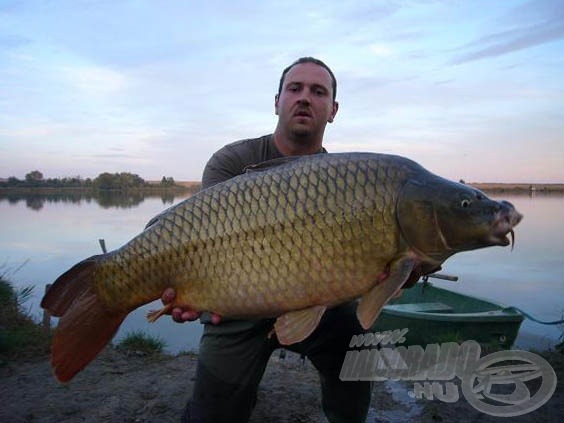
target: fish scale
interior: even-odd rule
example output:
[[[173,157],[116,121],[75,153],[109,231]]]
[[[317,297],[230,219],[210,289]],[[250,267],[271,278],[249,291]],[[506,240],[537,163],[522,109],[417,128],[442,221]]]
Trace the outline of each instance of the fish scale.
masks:
[[[254,283],[258,279],[262,284],[258,286],[270,289],[269,283],[264,283],[265,279],[268,281],[274,280],[278,281],[283,275],[275,274],[276,279],[272,278],[270,274],[266,273],[262,270],[265,266],[259,266],[255,259],[255,267],[252,266],[253,261],[256,257],[265,258],[256,254],[248,244],[255,242],[255,238],[251,235],[249,239],[245,239],[240,248],[247,251],[247,254],[240,258],[240,267],[242,271],[242,278],[236,278],[243,281],[247,279]],[[284,200],[289,196],[283,196],[280,198],[276,197],[271,197],[269,202],[264,202],[263,205],[268,207],[261,207],[259,213],[249,215],[247,220],[241,215],[241,224],[243,230],[250,231],[252,219],[259,227],[265,224],[272,225],[282,217],[277,215],[276,210],[284,210],[286,205]],[[311,189],[311,185],[317,185],[317,178],[300,178],[301,175],[296,175],[290,181],[294,180],[294,185],[295,189],[300,190],[295,197],[302,202],[301,206],[296,204],[289,206],[303,210],[302,214],[306,214],[307,209],[311,211],[314,205],[315,198],[299,194]],[[316,254],[304,256],[304,261],[322,261],[322,245],[327,243],[326,236],[318,238],[308,236],[317,228],[309,223],[307,219],[303,219],[300,230],[303,235],[304,232],[308,243]],[[291,261],[289,245],[288,240],[296,236],[299,238],[299,234],[291,232],[284,237],[282,236],[283,232],[277,231],[278,236],[275,237],[272,244],[275,255],[282,263]],[[286,277],[298,283],[299,279],[298,268],[294,267],[294,273],[292,273],[290,268]],[[249,180],[244,188],[244,193],[256,191]],[[276,180],[271,181],[263,181],[263,186],[267,185],[273,187]],[[268,268],[278,268],[281,263],[268,263],[276,266],[266,266]],[[224,295],[232,300],[233,294],[226,291]],[[256,277],[260,271],[264,273],[261,278]],[[179,296],[183,297],[182,288],[179,288]],[[249,197],[243,196],[244,200],[249,201]],[[243,204],[243,201],[236,201],[238,205]],[[221,272],[222,276],[230,272]],[[349,239],[354,236],[351,231]],[[224,283],[225,275],[220,282]],[[241,196],[237,196],[238,200],[242,197]],[[308,201],[308,205],[303,203]],[[288,301],[284,297],[283,301]]]
[[[118,250],[82,261],[59,277],[42,301],[42,306],[61,318],[54,338],[52,362],[58,380],[69,380],[89,362],[111,338],[127,314],[137,307],[159,298],[166,288],[174,287],[176,294],[174,305],[236,318],[277,318],[274,328],[280,343],[288,344],[302,340],[312,332],[326,308],[360,297],[357,314],[362,327],[369,328],[387,300],[415,275],[435,270],[450,256],[459,251],[509,243],[506,236],[522,218],[508,202],[493,202],[473,188],[445,180],[429,172],[414,162],[402,157],[367,153],[344,153],[307,156],[266,165],[202,191],[158,215],[144,231]],[[476,203],[475,209],[459,206],[462,198]],[[153,320],[165,312],[166,308],[150,315]]]

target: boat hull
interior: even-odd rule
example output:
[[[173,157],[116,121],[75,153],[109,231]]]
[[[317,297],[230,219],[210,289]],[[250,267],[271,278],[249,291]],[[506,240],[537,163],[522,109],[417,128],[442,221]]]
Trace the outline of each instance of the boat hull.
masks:
[[[404,336],[405,340],[401,345],[407,346],[416,345],[441,344],[447,342],[461,343],[467,340],[474,340],[482,345],[497,349],[508,349],[513,345],[524,317],[516,311],[508,309],[500,304],[436,287],[429,283],[418,283],[411,288],[405,290],[400,298],[393,300],[383,308],[382,313],[372,327],[372,331],[379,332],[390,331],[398,329],[409,329]]]

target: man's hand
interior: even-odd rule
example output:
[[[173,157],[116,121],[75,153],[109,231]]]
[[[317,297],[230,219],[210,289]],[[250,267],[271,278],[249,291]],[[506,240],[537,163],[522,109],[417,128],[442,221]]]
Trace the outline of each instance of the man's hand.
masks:
[[[173,320],[179,323],[183,323],[187,321],[193,321],[197,319],[201,316],[202,312],[187,308],[179,307],[174,307],[169,314],[171,314]],[[170,304],[174,302],[176,295],[174,288],[166,288],[161,297],[162,302],[165,306]],[[221,320],[221,316],[215,313],[210,313],[211,317],[211,324],[219,324]]]

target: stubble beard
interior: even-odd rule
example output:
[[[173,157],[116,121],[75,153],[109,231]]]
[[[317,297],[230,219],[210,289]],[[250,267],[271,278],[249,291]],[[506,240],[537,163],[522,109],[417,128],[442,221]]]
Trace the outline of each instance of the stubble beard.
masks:
[[[312,135],[312,131],[308,129],[301,128],[297,129],[298,128],[292,128],[290,134],[291,132],[292,139],[300,143],[301,144],[307,144],[309,140],[310,140]]]
[[[292,125],[290,128],[290,135],[294,141],[300,144],[300,145],[304,145],[309,144],[314,136],[315,132],[310,126],[306,125]]]

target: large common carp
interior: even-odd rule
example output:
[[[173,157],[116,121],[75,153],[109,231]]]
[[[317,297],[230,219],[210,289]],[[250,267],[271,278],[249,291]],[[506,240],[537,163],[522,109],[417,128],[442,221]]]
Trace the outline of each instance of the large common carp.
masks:
[[[448,257],[461,251],[511,243],[507,236],[522,217],[510,203],[492,201],[476,189],[438,177],[412,161],[398,156],[366,153],[347,153],[306,156],[259,168],[202,191],[162,213],[140,234],[117,250],[83,260],[58,278],[40,304],[60,319],[52,346],[52,363],[56,377],[61,381],[68,381],[91,361],[111,339],[128,313],[144,304],[159,298],[166,287],[174,287],[177,293],[175,304],[232,317],[276,317],[275,332],[281,344],[290,344],[306,338],[315,329],[326,308],[360,297],[356,315],[364,329],[371,326],[390,297],[415,276],[437,270]]]

